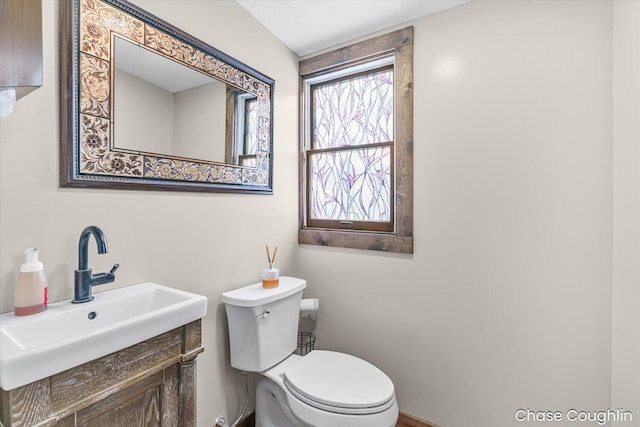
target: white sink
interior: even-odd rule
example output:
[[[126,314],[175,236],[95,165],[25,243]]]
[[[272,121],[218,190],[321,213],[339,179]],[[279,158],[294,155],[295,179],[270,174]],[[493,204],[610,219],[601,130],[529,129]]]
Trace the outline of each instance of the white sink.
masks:
[[[29,316],[16,316],[12,313],[0,314],[0,388],[10,390],[52,375],[125,348],[203,317],[207,311],[207,297],[152,283],[143,283],[94,294],[95,299],[89,303],[73,304],[69,301],[51,304],[44,312]]]

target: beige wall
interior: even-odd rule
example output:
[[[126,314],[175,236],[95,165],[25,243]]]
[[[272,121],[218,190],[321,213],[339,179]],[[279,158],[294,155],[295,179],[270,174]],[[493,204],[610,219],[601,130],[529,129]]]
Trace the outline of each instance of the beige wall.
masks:
[[[240,378],[229,368],[226,324],[219,296],[225,290],[253,282],[264,261],[264,242],[280,244],[281,271],[309,279],[307,295],[322,298],[317,330],[319,347],[346,351],[366,358],[386,371],[395,383],[401,410],[448,427],[503,427],[516,425],[513,412],[522,407],[537,410],[600,410],[627,404],[631,410],[638,395],[638,269],[638,147],[637,114],[639,99],[636,75],[640,59],[627,37],[637,37],[637,4],[609,1],[477,1],[415,22],[415,253],[410,256],[297,245],[297,58],[232,1],[135,1],[143,7],[275,79],[275,196],[259,196],[60,189],[58,183],[57,2],[43,1],[45,85],[16,104],[14,115],[0,121],[0,311],[12,310],[14,280],[25,248],[38,245],[49,277],[52,301],[71,299],[79,233],[85,225],[96,224],[105,230],[112,252],[102,257],[90,252],[90,265],[100,272],[120,261],[117,286],[150,280],[209,296],[209,313],[203,324],[205,351],[198,361],[198,426],[210,426],[217,415],[233,418],[242,393]]]
[[[414,146],[415,254],[407,256],[305,246],[300,249],[301,273],[309,280],[308,294],[322,299],[317,332],[320,347],[343,350],[366,358],[392,376],[401,410],[447,427],[503,427],[519,425],[513,416],[517,409],[564,411],[571,409],[605,410],[610,406],[612,127],[612,3],[593,1],[478,1],[414,22]]]
[[[173,153],[180,156],[224,162],[225,158],[227,105],[226,98],[226,85],[217,81],[182,91],[174,94],[175,107],[173,143]]]
[[[136,1],[148,10],[275,79],[275,194],[271,196],[59,189],[58,166],[58,1],[43,0],[44,85],[17,103],[13,114],[0,122],[0,312],[13,310],[14,284],[24,248],[39,246],[49,281],[51,301],[71,300],[73,290],[73,272],[77,267],[77,240],[84,226],[94,224],[102,228],[107,236],[110,253],[98,256],[92,242],[88,260],[96,272],[103,271],[120,262],[116,284],[102,287],[106,289],[149,280],[205,295],[209,298],[208,314],[203,323],[205,351],[198,360],[198,425],[209,427],[217,416],[234,417],[242,390],[240,376],[229,368],[226,321],[219,295],[226,290],[257,281],[259,272],[265,265],[264,243],[279,244],[278,264],[284,274],[297,274],[297,120],[297,64],[297,58],[272,35],[254,21],[237,3],[230,1]]]
[[[615,1],[614,6],[614,89],[613,202],[613,293],[612,409],[621,407],[634,413],[634,423],[640,419],[640,331],[640,311],[637,306],[640,299],[640,114],[640,27],[640,1]],[[630,423],[618,423],[619,427]]]
[[[163,153],[172,154],[172,137],[174,133],[174,95],[170,92],[121,70],[116,68],[115,75],[116,96],[114,102],[114,137],[113,142],[117,148],[123,148],[154,153]]]

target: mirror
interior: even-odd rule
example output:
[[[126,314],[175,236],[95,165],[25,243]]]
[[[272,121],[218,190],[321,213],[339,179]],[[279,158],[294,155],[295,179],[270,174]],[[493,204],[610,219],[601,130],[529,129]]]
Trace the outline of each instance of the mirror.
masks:
[[[272,140],[273,80],[123,0],[73,0],[60,3],[61,41],[61,185],[65,187],[97,187],[166,190],[213,191],[272,194]]]
[[[121,38],[115,37],[115,70],[113,76],[114,119],[113,146],[117,149],[129,150],[215,161],[225,163],[226,85],[204,74],[179,64]]]

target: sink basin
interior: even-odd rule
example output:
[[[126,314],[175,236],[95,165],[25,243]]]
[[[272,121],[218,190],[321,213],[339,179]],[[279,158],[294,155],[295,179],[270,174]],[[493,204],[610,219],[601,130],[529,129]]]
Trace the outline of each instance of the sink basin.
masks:
[[[133,345],[205,316],[207,309],[207,297],[152,283],[143,283],[94,294],[94,301],[81,304],[73,304],[69,301],[50,304],[47,310],[38,314],[20,317],[10,313],[0,314],[0,388],[10,390],[52,375]]]

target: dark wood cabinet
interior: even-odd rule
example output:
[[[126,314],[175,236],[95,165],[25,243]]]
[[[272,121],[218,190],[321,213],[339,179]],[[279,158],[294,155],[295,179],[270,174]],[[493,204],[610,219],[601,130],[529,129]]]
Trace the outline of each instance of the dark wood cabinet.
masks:
[[[42,0],[0,0],[0,89],[11,88],[16,88],[16,98],[19,99],[42,85],[43,81],[42,32]]]
[[[204,350],[201,345],[201,321],[198,320],[135,345],[52,376],[10,391],[0,390],[0,425],[7,427],[53,426],[60,427],[196,427],[196,384],[195,367],[197,355]]]

